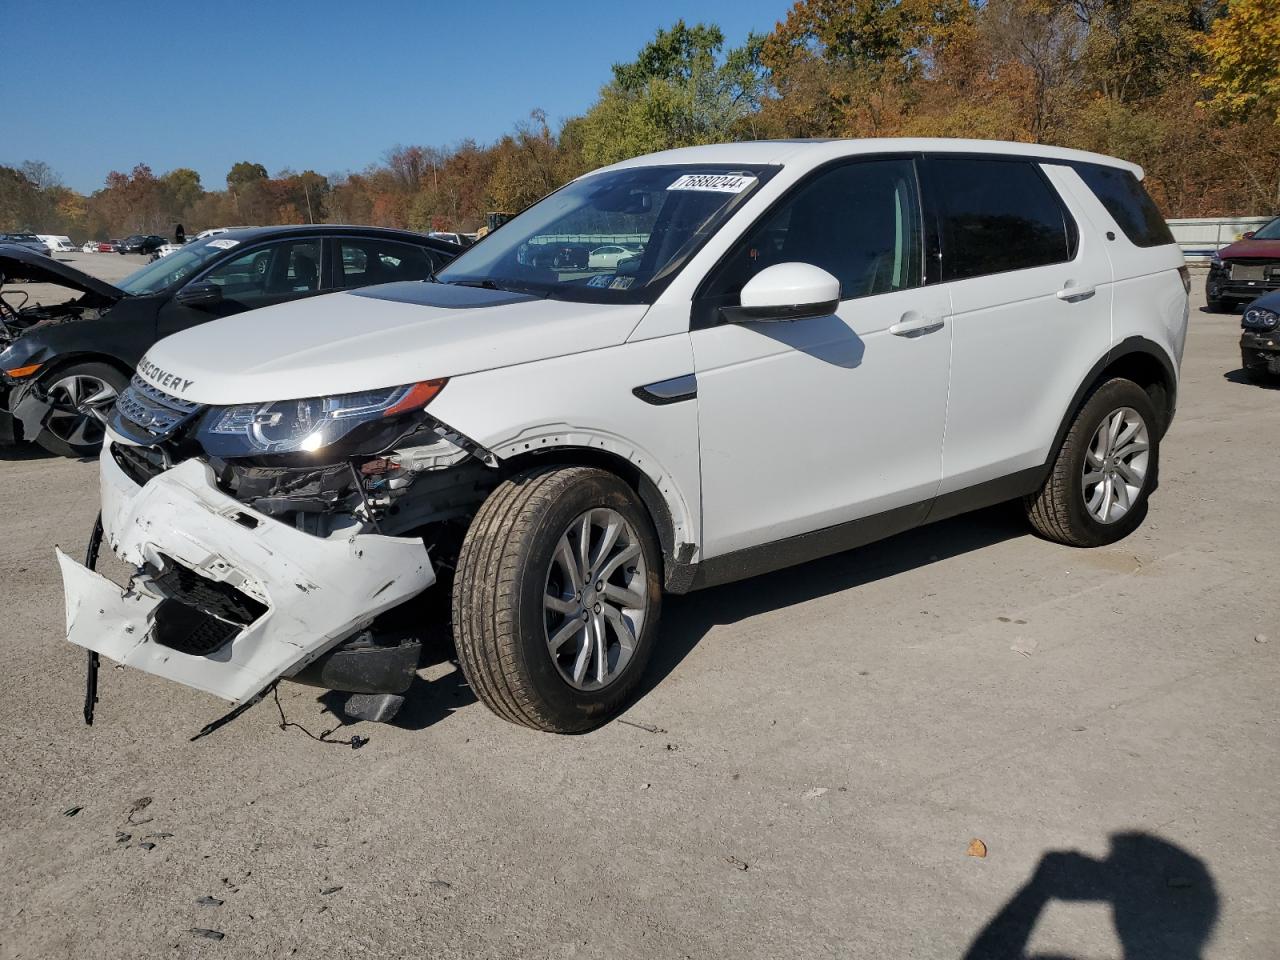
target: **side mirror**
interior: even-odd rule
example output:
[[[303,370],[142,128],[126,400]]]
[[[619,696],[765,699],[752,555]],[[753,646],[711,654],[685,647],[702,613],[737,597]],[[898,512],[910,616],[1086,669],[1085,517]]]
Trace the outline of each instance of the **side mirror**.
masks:
[[[814,265],[792,261],[767,267],[747,282],[740,294],[740,306],[728,306],[720,308],[725,321],[736,323],[768,321],[785,321],[831,315],[836,309],[840,299],[840,283],[832,274]]]
[[[1252,239],[1255,235],[1256,231],[1246,231],[1241,236],[1242,239]]]
[[[221,303],[223,298],[222,289],[219,285],[207,281],[189,284],[177,293],[175,298],[177,302],[185,306],[195,308],[206,308]]]

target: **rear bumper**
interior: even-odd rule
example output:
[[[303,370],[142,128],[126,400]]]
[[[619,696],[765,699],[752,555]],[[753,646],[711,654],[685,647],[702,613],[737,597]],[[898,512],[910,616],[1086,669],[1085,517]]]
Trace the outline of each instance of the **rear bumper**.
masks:
[[[422,541],[360,533],[321,540],[253,511],[216,488],[207,464],[191,459],[139,486],[127,477],[106,450],[100,459],[104,536],[114,553],[141,571],[125,590],[58,551],[64,583],[68,640],[122,663],[238,703],[250,698],[280,676],[290,676],[371,623],[374,617],[425,590],[436,580]]]

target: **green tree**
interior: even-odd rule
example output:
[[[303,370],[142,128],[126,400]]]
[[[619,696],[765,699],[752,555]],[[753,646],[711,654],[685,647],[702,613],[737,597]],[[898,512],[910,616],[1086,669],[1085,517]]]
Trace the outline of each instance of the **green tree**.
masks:
[[[662,29],[640,52],[635,61],[613,66],[614,80],[602,89],[600,99],[573,129],[585,164],[596,166],[663,149],[734,139],[744,124],[748,124],[758,108],[763,89],[762,69],[759,59],[759,39],[751,38],[745,47],[724,52],[724,36],[718,27],[699,23],[689,27],[682,19],[669,29]]]

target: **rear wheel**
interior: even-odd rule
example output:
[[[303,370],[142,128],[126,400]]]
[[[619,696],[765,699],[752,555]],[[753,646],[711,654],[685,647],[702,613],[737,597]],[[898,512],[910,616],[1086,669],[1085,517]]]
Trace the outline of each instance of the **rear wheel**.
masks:
[[[590,467],[551,467],[524,472],[502,483],[484,503],[468,530],[459,558],[453,592],[453,624],[459,662],[475,694],[498,715],[514,723],[557,733],[586,732],[607,722],[625,707],[641,676],[652,649],[661,603],[660,556],[649,518],[628,486],[612,474]]]
[[[103,417],[108,413],[128,383],[127,377],[113,366],[103,363],[84,363],[70,366],[52,374],[44,386],[44,392],[51,402],[51,407],[35,440],[43,449],[60,456],[77,458],[94,457],[101,451],[104,435]]]
[[[1039,492],[1025,499],[1026,512],[1033,527],[1045,538],[1067,545],[1085,547],[1105,545],[1124,538],[1142,522],[1158,473],[1158,415],[1147,393],[1133,381],[1116,378],[1101,385],[1091,394],[1074,420],[1058,452],[1049,475]]]

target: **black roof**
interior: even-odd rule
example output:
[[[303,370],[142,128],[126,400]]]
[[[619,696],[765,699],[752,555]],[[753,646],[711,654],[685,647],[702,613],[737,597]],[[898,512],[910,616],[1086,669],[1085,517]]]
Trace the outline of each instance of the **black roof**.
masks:
[[[436,247],[455,254],[463,249],[460,245],[422,233],[403,229],[360,225],[328,224],[305,224],[236,228],[215,236],[246,242],[283,236],[298,235],[355,236],[370,238],[403,239]]]

